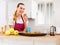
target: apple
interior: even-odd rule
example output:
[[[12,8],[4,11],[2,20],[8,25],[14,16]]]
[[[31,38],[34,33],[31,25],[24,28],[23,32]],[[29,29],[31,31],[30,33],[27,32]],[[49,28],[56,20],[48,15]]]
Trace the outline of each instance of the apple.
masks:
[[[18,35],[19,33],[19,31],[15,30],[14,33],[14,35]]]
[[[10,31],[6,31],[5,34],[7,36],[11,35],[10,34]]]
[[[12,28],[10,28],[10,34],[14,34],[14,29]]]

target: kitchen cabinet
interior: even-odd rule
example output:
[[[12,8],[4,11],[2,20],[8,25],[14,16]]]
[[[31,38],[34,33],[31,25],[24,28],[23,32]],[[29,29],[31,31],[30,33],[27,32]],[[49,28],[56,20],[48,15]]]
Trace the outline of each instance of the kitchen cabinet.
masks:
[[[18,39],[9,38],[5,38],[4,40],[4,38],[0,41],[2,41],[0,44],[1,45],[33,45],[33,42],[29,40],[25,40],[21,39],[23,40],[16,38]]]
[[[33,41],[29,40],[25,40],[17,39],[3,39],[1,43],[0,41],[0,45],[56,45],[56,43],[55,42],[51,42],[39,41],[34,41],[34,44]]]
[[[1,38],[0,39],[0,45],[2,45],[2,41],[3,42]]]
[[[56,45],[56,42],[52,42],[48,41],[50,42],[46,41],[36,41],[35,40],[34,45]]]
[[[22,40],[18,39],[18,41],[17,39],[15,45],[33,45],[33,41],[29,40]]]
[[[60,35],[52,36],[44,36],[40,37],[42,36],[38,37],[34,37],[22,36],[8,36],[0,35],[0,45],[60,45]]]

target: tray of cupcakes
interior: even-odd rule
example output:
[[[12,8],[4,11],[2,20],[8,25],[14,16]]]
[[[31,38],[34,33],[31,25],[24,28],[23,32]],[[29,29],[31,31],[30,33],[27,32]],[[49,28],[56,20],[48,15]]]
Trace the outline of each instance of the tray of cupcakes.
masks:
[[[46,36],[47,34],[46,33],[36,32],[20,32],[19,35],[28,36]]]

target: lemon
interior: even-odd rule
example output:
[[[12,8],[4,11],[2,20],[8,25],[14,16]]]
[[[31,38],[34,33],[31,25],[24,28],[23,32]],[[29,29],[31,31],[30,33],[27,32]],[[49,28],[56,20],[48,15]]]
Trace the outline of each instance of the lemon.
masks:
[[[10,34],[14,34],[14,29],[12,28],[10,28]]]
[[[10,31],[6,31],[5,34],[7,36],[11,35],[10,34]]]
[[[14,35],[18,35],[19,33],[16,29],[14,32]]]

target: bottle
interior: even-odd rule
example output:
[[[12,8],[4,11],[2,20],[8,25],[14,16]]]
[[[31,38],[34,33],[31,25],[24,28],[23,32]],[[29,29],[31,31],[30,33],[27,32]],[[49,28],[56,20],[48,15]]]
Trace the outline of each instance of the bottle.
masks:
[[[55,36],[56,27],[52,25],[50,28],[50,36]]]

